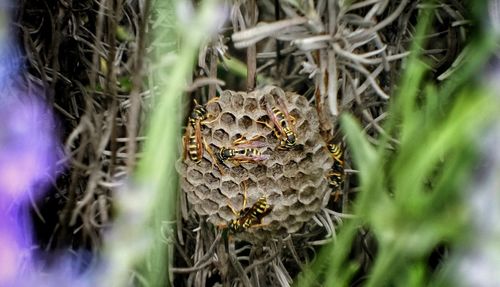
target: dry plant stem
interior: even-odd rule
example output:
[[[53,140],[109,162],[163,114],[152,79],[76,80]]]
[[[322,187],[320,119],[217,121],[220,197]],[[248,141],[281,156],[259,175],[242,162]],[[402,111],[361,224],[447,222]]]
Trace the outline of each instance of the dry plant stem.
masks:
[[[171,267],[171,271],[174,273],[178,273],[185,274],[199,271],[203,269],[213,263],[213,260],[211,259],[203,263],[192,267],[186,268],[181,268]]]
[[[43,84],[44,87],[47,88],[49,87],[47,75],[45,70],[43,67],[43,63],[40,57],[40,55],[33,42],[33,39],[31,38],[29,33],[24,26],[20,27],[23,32],[23,37],[25,46],[28,47],[31,54],[28,57],[29,60],[35,59],[37,65],[33,64],[31,65],[40,67],[37,70],[40,74]],[[21,10],[24,11],[24,9]]]
[[[61,224],[61,232],[58,238],[57,246],[58,245],[62,244],[66,235],[69,226],[73,220],[70,215],[72,212],[76,203],[77,198],[76,194],[76,190],[80,176],[81,175],[79,169],[75,166],[73,166],[70,186],[68,191],[69,195],[66,203],[60,218]],[[105,7],[102,3],[99,7],[96,28],[96,45],[93,46],[93,64],[89,78],[91,92],[95,91],[97,74],[97,70],[99,66],[99,47],[97,47],[102,37],[103,32],[104,14]],[[85,97],[85,115],[80,120],[80,124],[85,120],[92,122],[88,116],[91,110],[92,101],[90,97]],[[76,157],[76,162],[82,162],[85,155],[86,149],[85,147],[81,146]]]
[[[336,64],[335,54],[331,49],[327,51],[328,55],[328,77],[327,92],[329,105],[331,114],[335,116],[339,114],[337,103],[338,78]]]
[[[215,79],[215,82],[210,84],[209,87],[208,98],[209,100],[215,98],[217,89],[217,67],[218,63],[217,52],[212,44],[212,48],[210,50],[210,77],[211,79]]]
[[[247,91],[251,91],[255,89],[256,79],[256,45],[252,43],[247,49],[247,81],[246,88],[247,86]],[[257,6],[255,0],[249,0],[247,3],[247,27],[252,27],[255,25],[257,16]]]
[[[349,41],[352,42],[356,42],[361,40],[369,35],[375,33],[385,27],[391,23],[402,13],[408,2],[408,0],[402,0],[399,5],[392,14],[387,17],[383,20],[374,26],[357,34],[353,34],[357,32],[355,32],[349,36],[348,37]]]
[[[241,279],[241,282],[244,287],[252,287],[250,280],[242,266],[238,260],[236,255],[235,248],[235,243],[232,239],[228,244],[228,249],[229,247],[228,254],[229,260],[231,264],[234,268],[239,276],[239,279]]]
[[[252,28],[237,32],[232,35],[232,39],[235,44],[235,48],[242,48],[247,47],[269,36],[274,35],[283,30],[291,27],[296,26],[303,24],[307,22],[307,18],[303,17],[295,17],[297,18],[283,20],[267,24],[260,25]]]
[[[137,148],[137,144],[136,140],[138,133],[138,124],[140,111],[141,107],[140,94],[144,72],[145,45],[146,43],[146,29],[151,8],[151,0],[145,0],[143,13],[139,21],[139,27],[137,43],[137,49],[134,55],[134,72],[132,80],[132,87],[130,95],[130,106],[129,117],[127,125],[128,136],[130,140],[127,143],[127,162],[126,162],[129,173],[133,172],[136,162],[135,156]]]
[[[108,72],[106,76],[106,92],[111,98],[111,108],[110,112],[112,119],[111,141],[110,145],[111,151],[111,161],[109,169],[109,174],[112,179],[115,171],[117,144],[116,140],[117,136],[117,116],[118,105],[116,81],[116,74],[114,62],[116,55],[116,37],[117,23],[120,18],[121,4],[121,0],[108,1],[109,14],[107,17],[108,37],[107,42],[109,45],[109,53],[106,59]]]
[[[277,38],[276,40],[276,78],[280,78],[281,73],[280,68],[281,55],[282,43]],[[275,16],[275,20],[278,21],[280,20],[280,11],[279,0],[274,0],[274,4],[275,12],[274,10]]]
[[[190,93],[194,92],[200,88],[207,85],[210,87],[214,87],[213,94],[215,98],[216,89],[217,85],[224,86],[225,82],[219,79],[215,78],[199,77],[194,80],[185,90],[186,92]]]
[[[261,265],[267,264],[273,260],[281,254],[278,250],[277,252],[274,253],[266,258],[265,258],[261,260],[255,260],[252,264],[245,268],[245,273],[249,273],[250,272],[257,267]]]
[[[293,258],[301,270],[302,268],[303,270],[303,264],[298,255],[294,245],[293,238],[290,234],[284,241],[287,247],[292,255]]]
[[[54,103],[55,90],[58,78],[59,73],[55,72],[59,70],[59,54],[60,44],[61,40],[59,31],[61,30],[61,24],[66,11],[61,7],[59,7],[57,17],[51,17],[51,19],[55,19],[56,23],[52,23],[52,29],[51,33],[52,37],[52,45],[50,49],[49,59],[51,59],[52,63],[51,68],[54,72],[52,76],[52,80],[50,88],[48,100],[51,105]],[[67,7],[71,12],[72,5],[72,1],[70,0]],[[43,67],[40,68],[43,69]]]

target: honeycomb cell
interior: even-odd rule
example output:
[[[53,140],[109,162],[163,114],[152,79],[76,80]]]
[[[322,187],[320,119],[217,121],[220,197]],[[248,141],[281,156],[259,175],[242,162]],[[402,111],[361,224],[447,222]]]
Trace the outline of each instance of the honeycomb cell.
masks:
[[[283,166],[280,164],[277,163],[272,166],[272,167],[268,169],[268,176],[274,178],[274,179],[278,179],[283,176]]]
[[[248,170],[247,168],[246,168],[242,165],[231,166],[231,175],[235,176],[236,175],[240,175],[236,177],[240,178],[247,178]]]
[[[218,129],[213,132],[213,138],[220,142],[225,142],[229,141],[229,134],[222,129]]]
[[[306,98],[304,97],[296,97],[295,100],[295,105],[299,108],[297,109],[302,109],[306,107],[307,105],[308,107],[308,102]]]
[[[230,101],[231,99],[232,108],[235,110],[240,110],[243,106],[244,101],[244,97],[243,97],[242,93],[237,93],[232,95]]]
[[[201,163],[198,163],[198,168],[203,171],[208,170],[212,168],[212,162],[207,159],[207,157],[209,157],[208,153],[205,150],[203,156]]]
[[[199,171],[194,169],[190,169],[187,174],[187,176],[186,178],[188,182],[192,182],[193,183],[202,181],[203,177],[203,174]]]
[[[206,107],[207,111],[208,112],[210,116],[215,117],[221,113],[222,109],[221,104],[217,102],[214,102],[212,103]]]
[[[314,196],[316,193],[316,188],[313,184],[302,187],[301,190],[297,193],[301,196],[307,197]]]
[[[221,116],[220,118],[221,124],[225,125],[227,127],[232,127],[235,123],[236,122],[236,118],[233,114],[226,112],[224,112]]]
[[[254,178],[260,178],[266,174],[267,167],[262,164],[259,164],[251,169],[250,172],[252,174],[256,177]]]
[[[252,128],[254,122],[253,121],[250,117],[246,116],[244,116],[238,120],[238,124],[239,128],[245,130],[250,130],[248,129]]]
[[[204,175],[204,180],[207,185],[211,187],[213,187],[219,183],[220,181],[220,179],[216,178],[213,173],[208,173]]]
[[[234,181],[228,180],[229,181],[224,181],[221,186],[221,193],[228,197],[229,198],[234,196],[238,191],[239,187]]]
[[[251,114],[255,112],[258,106],[257,101],[255,98],[249,98],[245,100],[245,104],[244,109],[247,114]]]
[[[198,197],[203,200],[210,197],[210,189],[205,185],[200,185],[194,188],[194,192],[196,195]]]

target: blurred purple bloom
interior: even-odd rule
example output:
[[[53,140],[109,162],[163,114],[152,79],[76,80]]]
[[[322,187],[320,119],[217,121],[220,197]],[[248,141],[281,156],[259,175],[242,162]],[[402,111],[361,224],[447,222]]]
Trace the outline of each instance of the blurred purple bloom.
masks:
[[[40,279],[41,272],[34,272],[32,255],[30,249],[32,245],[32,229],[29,221],[28,210],[30,203],[30,197],[36,199],[43,195],[44,190],[49,181],[55,178],[58,168],[55,163],[62,158],[62,149],[55,132],[56,128],[51,108],[45,104],[43,90],[32,85],[23,76],[23,58],[17,46],[7,34],[7,29],[4,22],[8,13],[5,1],[0,0],[0,17],[2,21],[0,25],[0,287],[29,286],[24,283],[33,280],[31,286],[40,285],[36,278]],[[52,281],[54,287],[57,281]]]

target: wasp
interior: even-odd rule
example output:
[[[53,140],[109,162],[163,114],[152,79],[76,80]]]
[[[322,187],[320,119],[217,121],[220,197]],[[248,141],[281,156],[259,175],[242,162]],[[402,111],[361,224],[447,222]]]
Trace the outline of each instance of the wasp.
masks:
[[[279,97],[278,102],[278,106],[270,107],[266,103],[266,110],[269,117],[272,121],[275,127],[275,128],[264,122],[259,122],[264,124],[273,130],[276,137],[280,140],[279,149],[286,150],[293,149],[296,145],[297,139],[297,135],[295,129],[295,125],[296,121],[294,117],[288,114],[288,111],[284,102]]]
[[[257,137],[258,138],[262,136],[257,136],[249,140],[247,140],[242,137],[239,138],[233,142],[233,148],[220,147],[216,154],[217,158],[221,163],[225,161],[231,161],[234,163],[241,163],[258,162],[263,161],[269,159],[269,155],[262,154],[262,153],[258,148],[264,147],[265,143],[260,141],[256,141]]]
[[[340,145],[334,144],[328,144],[327,148],[329,149],[330,154],[334,161],[331,171],[329,172],[327,176],[330,186],[332,186],[335,191],[334,194],[334,201],[338,201],[341,194],[343,188],[344,178],[344,168],[343,151]]]
[[[219,225],[219,227],[227,227],[229,231],[235,233],[239,233],[248,230],[249,228],[262,226],[262,219],[266,216],[272,211],[273,207],[272,205],[268,203],[266,195],[261,197],[250,207],[246,207],[247,198],[246,191],[246,185],[243,197],[243,207],[240,211],[236,211],[229,203],[228,205],[231,210],[235,215],[237,217],[229,221],[227,225]]]
[[[209,114],[204,106],[199,104],[196,100],[194,100],[195,106],[188,120],[188,125],[183,139],[185,150],[185,154],[187,153],[190,159],[196,163],[200,163],[203,155],[204,145],[207,151],[211,152],[208,146],[204,140],[202,136],[202,125],[206,125],[214,121],[213,119],[209,119]],[[205,105],[208,105],[219,98],[213,98]]]

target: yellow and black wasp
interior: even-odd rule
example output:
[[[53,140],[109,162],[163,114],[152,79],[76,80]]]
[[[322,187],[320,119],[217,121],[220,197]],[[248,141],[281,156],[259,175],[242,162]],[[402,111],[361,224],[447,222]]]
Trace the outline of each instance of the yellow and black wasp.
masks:
[[[212,122],[212,120],[209,120],[209,115],[205,107],[205,106],[198,104],[196,100],[194,100],[195,106],[189,118],[188,123],[185,134],[183,138],[184,146],[185,150],[185,154],[188,153],[190,159],[196,163],[200,163],[203,155],[203,146],[209,151],[209,148],[202,136],[202,131],[201,133],[202,126]],[[207,105],[215,100],[219,98],[214,98],[207,103]]]
[[[336,144],[328,144],[327,147],[330,153],[330,154],[334,161],[333,165],[330,171],[327,176],[330,185],[334,190],[334,201],[338,201],[343,189],[344,179],[344,168],[343,151],[340,145]]]
[[[230,204],[228,205],[236,217],[229,221],[227,225],[219,225],[219,228],[225,228],[227,227],[229,231],[235,233],[239,233],[255,227],[263,226],[262,222],[263,218],[269,214],[272,211],[273,207],[272,205],[268,203],[266,195],[261,197],[250,207],[246,207],[247,196],[246,193],[246,184],[243,189],[245,189],[243,197],[243,207],[240,211],[236,211]]]
[[[224,147],[219,148],[216,154],[218,160],[222,163],[226,161],[230,161],[235,164],[246,163],[251,163],[249,162],[257,163],[269,159],[270,156],[261,152],[259,149],[267,145],[263,142],[255,140],[262,136],[257,136],[249,140],[247,140],[242,137],[239,138],[233,142],[233,147],[228,148]]]
[[[290,150],[296,146],[297,138],[297,134],[295,130],[295,125],[296,121],[294,117],[288,114],[288,111],[285,104],[280,97],[278,100],[278,107],[276,106],[270,107],[268,103],[266,103],[266,110],[269,117],[272,121],[275,127],[275,129],[267,123],[260,122],[271,128],[274,132],[276,136],[280,141],[279,149],[286,150]]]

